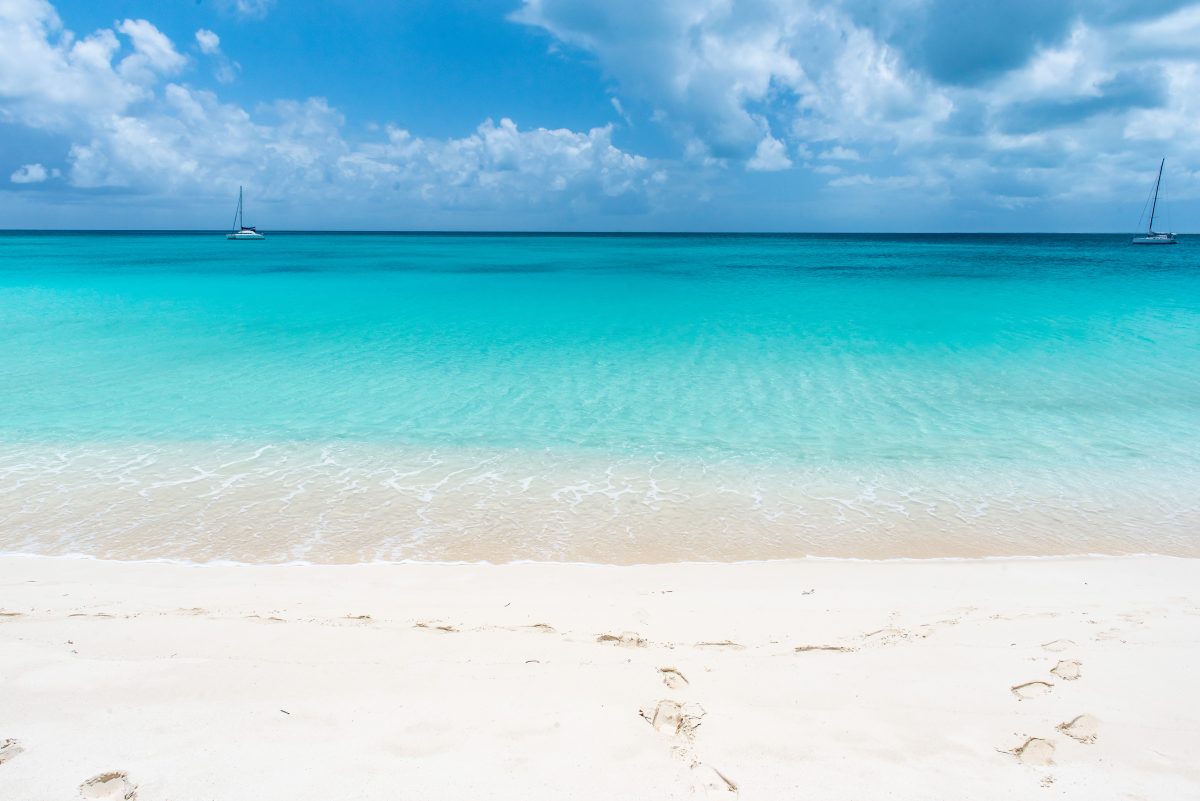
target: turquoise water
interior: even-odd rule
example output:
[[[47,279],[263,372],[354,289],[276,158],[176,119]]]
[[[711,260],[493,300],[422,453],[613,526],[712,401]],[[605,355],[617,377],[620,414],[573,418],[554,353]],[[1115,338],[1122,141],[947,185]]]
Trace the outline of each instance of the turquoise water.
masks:
[[[247,559],[482,558],[585,558],[606,561],[803,555],[924,555],[1149,550],[1191,554],[1200,543],[1200,359],[1200,261],[1188,240],[1173,248],[1135,248],[1113,236],[554,236],[273,234],[264,242],[228,242],[218,234],[7,234],[0,244],[0,550]]]

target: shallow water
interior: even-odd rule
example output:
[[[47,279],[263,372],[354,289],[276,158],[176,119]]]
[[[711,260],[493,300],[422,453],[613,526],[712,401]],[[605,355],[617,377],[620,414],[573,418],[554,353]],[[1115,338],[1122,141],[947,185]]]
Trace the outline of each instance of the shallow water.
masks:
[[[220,235],[16,234],[0,237],[0,551],[201,559],[352,561],[371,559],[565,559],[615,562],[800,556],[909,556],[1200,551],[1200,298],[1200,267],[1187,240],[1173,248],[1132,248],[1122,236],[469,236],[273,234],[264,242],[227,242]]]

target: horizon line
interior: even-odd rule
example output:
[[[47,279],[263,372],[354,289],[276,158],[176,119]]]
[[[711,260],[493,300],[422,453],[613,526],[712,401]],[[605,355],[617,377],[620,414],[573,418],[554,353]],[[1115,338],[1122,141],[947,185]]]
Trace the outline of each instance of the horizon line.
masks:
[[[831,231],[809,230],[785,231],[712,230],[584,230],[501,229],[333,229],[282,228],[262,231],[265,234],[428,235],[519,236],[965,236],[1139,236],[1145,233],[1136,231],[994,231],[981,230],[911,231]],[[162,234],[227,234],[229,229],[187,228],[0,228],[0,234],[77,234],[100,233],[157,235]],[[1178,236],[1192,236],[1194,232],[1171,232]]]

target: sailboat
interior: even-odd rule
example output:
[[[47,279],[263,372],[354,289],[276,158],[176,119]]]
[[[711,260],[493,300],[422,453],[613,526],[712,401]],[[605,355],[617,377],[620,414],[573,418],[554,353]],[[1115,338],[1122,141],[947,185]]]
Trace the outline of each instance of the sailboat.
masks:
[[[232,240],[260,240],[265,239],[265,235],[258,232],[254,226],[245,226],[243,220],[243,194],[242,187],[239,185],[239,198],[234,220],[235,224],[231,232],[227,234],[227,239]]]
[[[1147,245],[1166,244],[1176,244],[1177,242],[1173,233],[1154,232],[1154,223],[1165,158],[1160,163],[1160,167],[1156,181],[1147,234],[1137,236],[1132,239],[1133,244]]]

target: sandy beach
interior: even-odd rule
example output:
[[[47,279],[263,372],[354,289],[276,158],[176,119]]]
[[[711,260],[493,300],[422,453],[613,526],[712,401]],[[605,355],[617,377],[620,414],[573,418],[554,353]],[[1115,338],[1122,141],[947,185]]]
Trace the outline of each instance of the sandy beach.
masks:
[[[0,575],[0,797],[16,801],[77,798],[180,799],[784,799],[1179,799],[1200,797],[1200,707],[1193,668],[1200,648],[1200,561],[1160,557],[868,562],[825,560],[617,567],[567,564],[283,566],[196,566],[36,557],[2,557]]]

